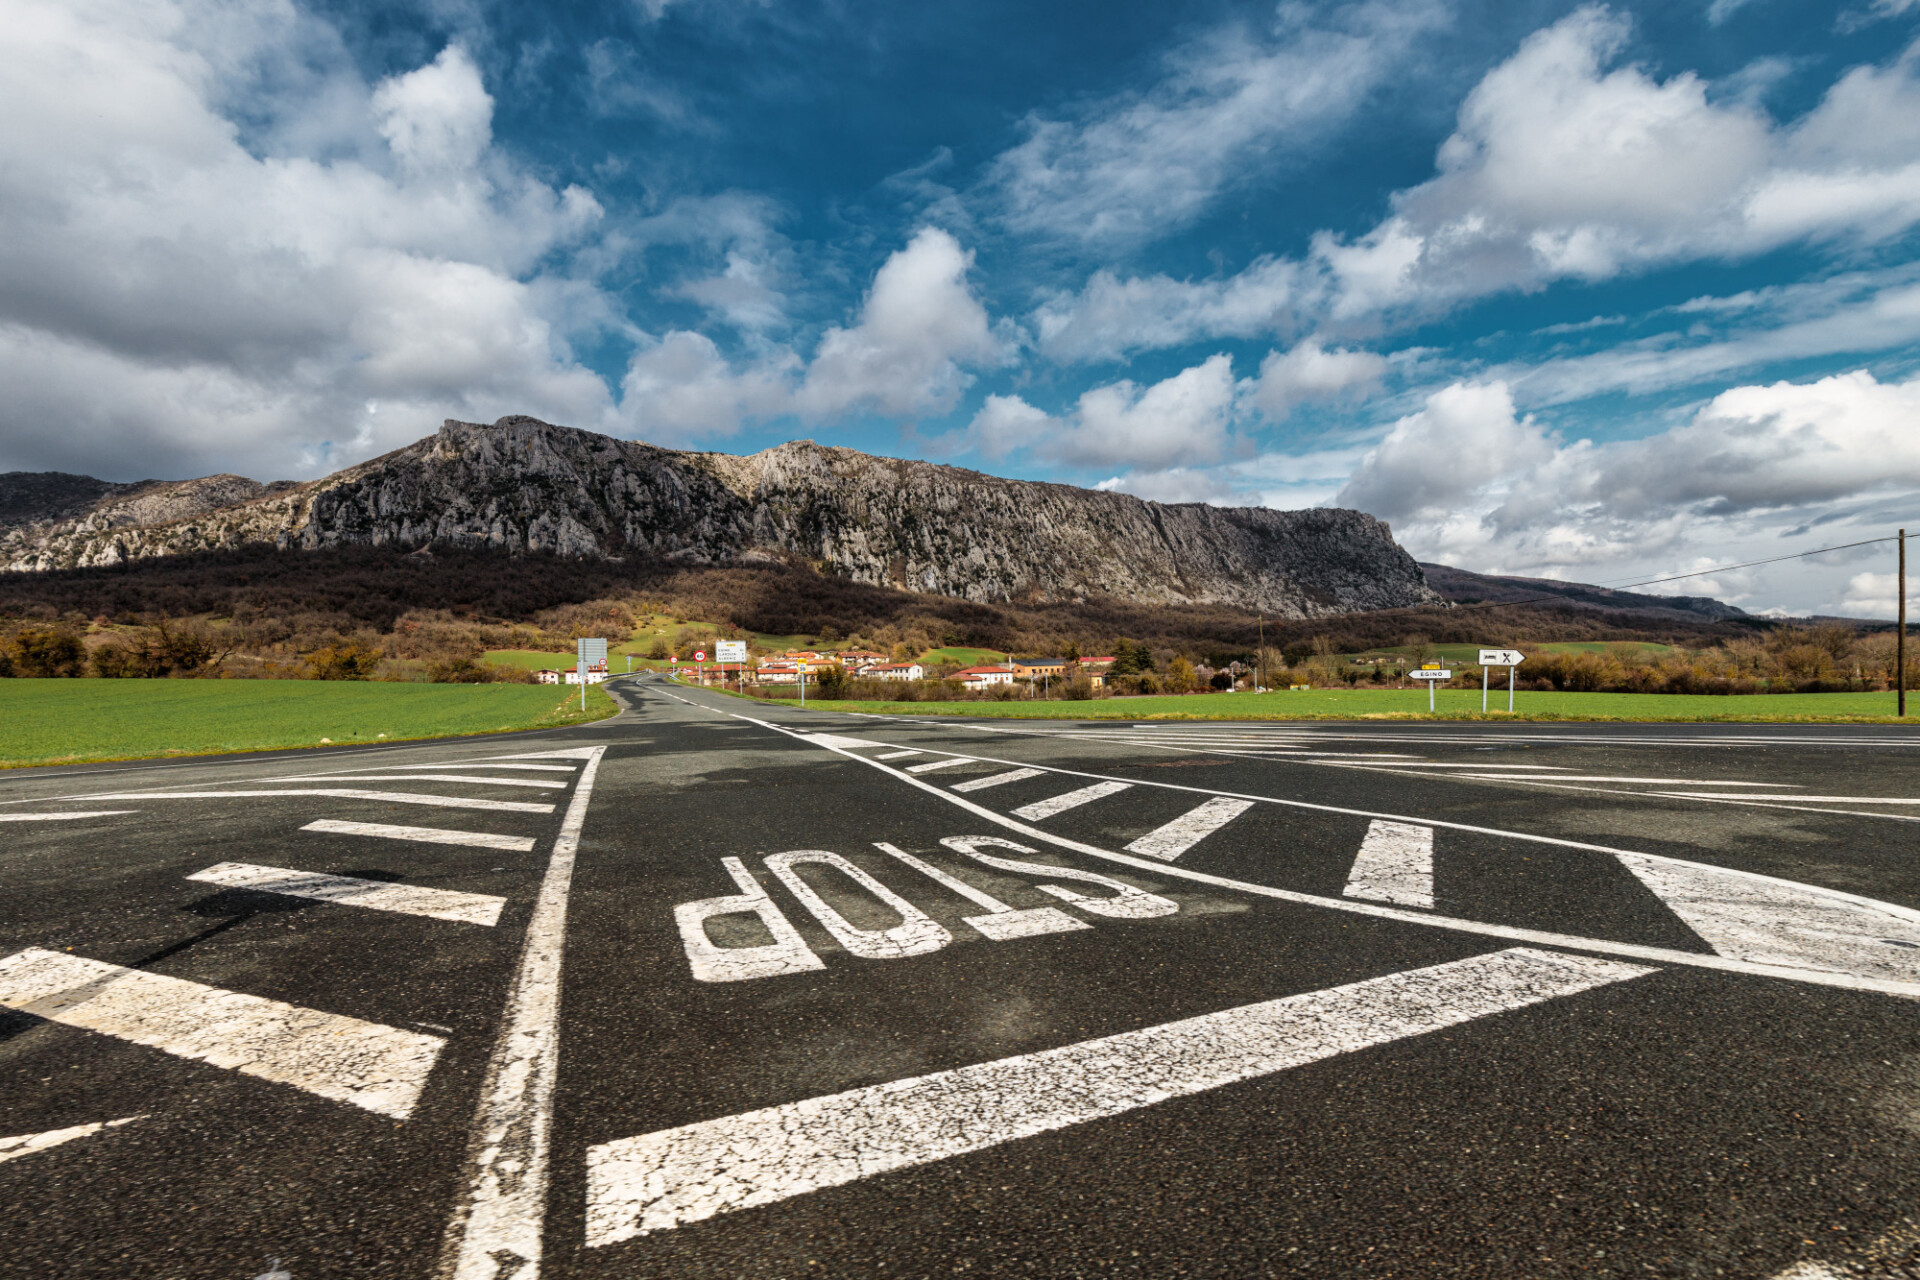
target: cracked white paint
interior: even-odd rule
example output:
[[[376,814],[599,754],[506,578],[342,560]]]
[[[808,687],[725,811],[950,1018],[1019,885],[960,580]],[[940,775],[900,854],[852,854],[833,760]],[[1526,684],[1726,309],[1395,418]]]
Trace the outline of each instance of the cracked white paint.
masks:
[[[913,774],[919,774],[957,766],[977,763],[970,757],[953,757],[905,767],[906,771]]]
[[[0,960],[0,1003],[25,1013],[307,1091],[401,1120],[410,1114],[444,1043],[441,1038],[63,953],[33,947]]]
[[[765,860],[768,868],[850,954],[867,959],[890,959],[930,953],[948,945],[952,936],[930,917],[843,856],[825,850],[796,850],[769,855]],[[792,868],[803,863],[830,867],[854,882],[901,917],[901,922],[884,930],[860,929],[832,907]]]
[[[496,800],[417,793],[335,788],[289,788],[273,790],[183,791],[120,793],[102,795],[93,798],[112,800],[140,800],[217,799],[315,796],[441,807],[550,814],[557,806],[548,803]]]
[[[1343,891],[1346,896],[1424,908],[1433,908],[1433,828],[1421,825],[1374,820],[1370,823]]]
[[[1253,801],[1221,796],[1212,798],[1126,846],[1127,851],[1166,862],[1174,861],[1206,837],[1252,807]]]
[[[1920,981],[1920,912],[1852,895],[1742,872],[1621,851],[1613,855],[1721,956],[1760,963],[1908,982]]]
[[[1045,907],[1022,910],[1016,909],[933,865],[888,843],[878,842],[876,847],[926,875],[951,891],[986,909],[989,914],[962,918],[964,922],[991,940],[1005,940],[1087,929],[1090,925],[1055,908]]]
[[[93,1136],[103,1131],[125,1125],[146,1117],[137,1115],[113,1120],[86,1124],[32,1134],[0,1137],[0,1163],[26,1156],[79,1139]]]
[[[560,986],[570,885],[583,827],[604,746],[520,754],[515,759],[574,758],[585,762],[567,809],[528,926],[523,950],[485,1076],[470,1136],[461,1194],[445,1238],[438,1274],[444,1280],[536,1280],[540,1271],[549,1177],[552,1110],[557,1068]]]
[[[1128,790],[1131,784],[1113,781],[1103,781],[1011,810],[1014,816],[1031,821],[1044,819],[1096,800]]]
[[[377,773],[332,773],[324,775],[300,775],[260,780],[265,781],[345,781],[349,782],[438,781],[506,787],[564,789],[570,784],[565,780],[506,778],[480,775],[436,773],[378,774]]]
[[[506,901],[503,897],[445,890],[385,881],[224,861],[185,877],[189,880],[448,921],[494,927]]]
[[[32,822],[72,820],[110,816],[115,816],[136,811],[128,810],[109,810],[105,811],[81,811],[38,813],[20,813],[0,814],[0,822]]]
[[[601,1246],[881,1174],[954,1157],[1645,975],[1655,970],[1611,961],[1517,948],[972,1066],[892,1082],[610,1142],[588,1149],[586,1244]]]
[[[427,843],[442,844],[520,852],[531,851],[535,843],[533,837],[519,837],[492,833],[327,819],[320,819],[306,824],[301,830],[314,832],[364,836]]]
[[[1114,919],[1147,919],[1177,913],[1178,904],[1116,879],[1085,870],[1000,858],[980,852],[980,847],[995,847],[1032,855],[1036,850],[996,836],[943,837],[942,845],[996,869],[1041,877],[1071,880],[1099,885],[1114,891],[1114,897],[1092,897],[1060,885],[1044,883],[1034,886],[1040,891],[1070,903],[1092,914]]]
[[[824,965],[737,857],[724,857],[721,862],[742,893],[736,895],[717,897],[677,905],[673,911],[695,980],[710,983],[748,980],[824,969]],[[775,940],[769,944],[742,947],[719,947],[706,934],[705,922],[715,917],[748,913],[757,917]]]
[[[953,784],[952,789],[957,792],[970,792],[994,787],[1043,775],[1046,770],[1031,768],[1021,768]]]

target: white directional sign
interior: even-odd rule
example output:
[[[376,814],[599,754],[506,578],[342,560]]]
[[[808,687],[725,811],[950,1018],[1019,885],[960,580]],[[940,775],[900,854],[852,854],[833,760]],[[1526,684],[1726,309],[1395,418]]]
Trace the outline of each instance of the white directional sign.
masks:
[[[1408,678],[1419,680],[1442,681],[1452,679],[1455,673],[1451,670],[1435,669],[1417,669],[1407,672]]]
[[[716,642],[716,660],[721,663],[744,663],[747,659],[747,642],[722,640]]]
[[[607,662],[608,643],[606,639],[598,638],[582,638],[577,641],[577,660],[583,668],[604,667]]]
[[[1525,656],[1517,650],[1503,649],[1480,649],[1478,661],[1481,666],[1503,666],[1507,667],[1518,666],[1524,662]]]

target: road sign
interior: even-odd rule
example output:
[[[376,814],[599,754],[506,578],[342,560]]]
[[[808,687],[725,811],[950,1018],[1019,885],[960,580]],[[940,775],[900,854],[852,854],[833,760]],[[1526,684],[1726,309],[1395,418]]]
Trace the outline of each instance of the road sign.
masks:
[[[581,707],[585,711],[589,672],[596,667],[604,671],[608,661],[608,641],[603,638],[582,638],[577,640],[577,669],[581,691]]]
[[[744,663],[747,659],[747,641],[723,641],[716,642],[716,660],[721,663]]]
[[[1479,664],[1485,666],[1501,666],[1510,667],[1517,666],[1524,662],[1525,656],[1519,651],[1507,649],[1480,649],[1478,660]]]
[[[706,659],[706,654],[704,650],[697,650],[694,655],[696,662],[704,662]]]
[[[1452,679],[1455,673],[1451,670],[1425,668],[1408,671],[1408,678],[1419,680],[1442,681]]]

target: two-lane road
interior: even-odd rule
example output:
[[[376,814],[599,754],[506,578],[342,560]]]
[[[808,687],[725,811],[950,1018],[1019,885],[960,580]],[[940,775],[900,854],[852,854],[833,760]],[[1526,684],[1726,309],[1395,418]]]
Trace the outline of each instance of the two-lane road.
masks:
[[[1281,1275],[1842,1275],[1912,1266],[1920,1183],[1920,739],[1882,729],[962,721],[798,712],[647,679],[615,683],[627,710],[611,721],[551,733],[268,756],[23,772],[0,781],[0,1275],[61,1276],[320,1276]]]

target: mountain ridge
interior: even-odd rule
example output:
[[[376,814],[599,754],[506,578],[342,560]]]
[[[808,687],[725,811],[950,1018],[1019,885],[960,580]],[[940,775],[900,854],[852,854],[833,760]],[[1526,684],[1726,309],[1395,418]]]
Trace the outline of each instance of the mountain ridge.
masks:
[[[640,555],[689,564],[749,564],[794,555],[854,581],[976,601],[1068,600],[1097,595],[1147,603],[1229,605],[1295,619],[1443,601],[1384,523],[1362,512],[1331,509],[1296,511],[1155,503],[1128,495],[1022,480],[795,440],[751,455],[677,451],[510,415],[489,426],[449,419],[437,434],[312,482],[263,484],[233,475],[125,485],[49,473],[0,475],[0,567],[12,572],[95,567],[269,543],[289,551],[354,545],[423,547],[437,544],[606,558]],[[26,491],[37,486],[55,499],[36,506]]]

